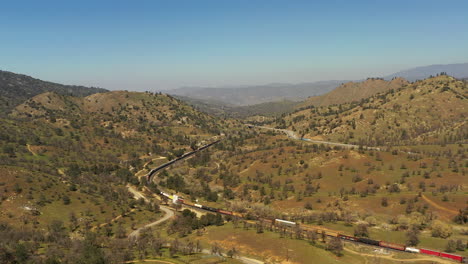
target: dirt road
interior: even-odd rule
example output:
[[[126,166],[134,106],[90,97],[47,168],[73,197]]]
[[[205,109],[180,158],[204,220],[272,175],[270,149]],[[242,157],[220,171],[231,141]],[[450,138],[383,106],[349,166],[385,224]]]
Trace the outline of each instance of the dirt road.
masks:
[[[423,194],[422,195],[423,200],[424,200],[432,206],[440,210],[442,210],[446,212],[450,213],[454,215],[458,214],[458,211],[444,207],[438,204],[431,200]]]
[[[137,229],[130,233],[128,237],[130,238],[133,237],[138,237],[139,234],[143,229],[151,227],[162,223],[174,217],[174,213],[169,207],[163,206],[161,204],[160,208],[161,210],[165,212],[165,213],[164,217],[161,218],[156,221],[153,222],[145,225],[144,226]]]
[[[355,254],[367,257],[376,258],[380,258],[395,261],[395,263],[411,262],[424,261],[430,261],[438,263],[447,264],[453,264],[454,262],[448,260],[442,259],[436,257],[422,256],[419,254],[414,254],[415,258],[411,259],[398,259],[393,257],[393,255],[389,255],[387,256],[375,254],[363,253],[352,250],[348,248],[344,247],[344,250],[349,252]]]

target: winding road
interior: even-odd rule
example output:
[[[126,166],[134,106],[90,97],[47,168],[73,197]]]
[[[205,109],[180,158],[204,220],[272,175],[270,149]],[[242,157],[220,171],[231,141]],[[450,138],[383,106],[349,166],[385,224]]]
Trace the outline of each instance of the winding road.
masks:
[[[144,226],[137,229],[130,233],[128,237],[130,238],[134,237],[138,237],[141,231],[142,230],[162,223],[174,217],[174,212],[168,207],[160,205],[160,209],[165,212],[165,215],[161,218],[156,221],[153,222],[145,225]]]
[[[145,225],[135,230],[129,234],[128,238],[134,238],[138,237],[141,231],[142,230],[162,223],[169,220],[170,219],[175,215],[173,211],[169,207],[161,205],[160,206],[161,210],[165,212],[165,216],[155,221]],[[144,199],[146,203],[150,200],[142,193],[137,190],[132,186],[131,185],[127,185],[128,191],[133,194],[134,198],[137,199]],[[264,264],[264,262],[259,260],[254,259],[238,255],[240,256],[233,257],[245,263],[246,264]],[[204,249],[202,253],[211,255],[211,251]]]
[[[322,144],[326,145],[337,146],[345,148],[353,148],[357,149],[361,146],[350,144],[340,143],[327,141],[315,140],[310,139],[306,138],[303,138],[297,135],[294,131],[285,129],[280,129],[263,126],[258,126],[250,124],[246,124],[246,126],[251,127],[276,131],[284,133],[290,138],[292,139],[304,141],[313,143],[318,144]],[[374,150],[381,151],[381,149],[377,147],[370,147],[362,146],[366,149],[370,149]]]
[[[155,221],[145,225],[135,230],[129,234],[128,238],[136,237],[140,234],[141,230],[160,224],[174,217],[174,213],[170,208],[166,206],[160,205],[160,209],[165,212],[165,215],[161,218]],[[149,199],[143,194],[130,185],[127,185],[128,191],[133,194],[135,200],[136,199],[144,199],[145,202],[149,202]]]

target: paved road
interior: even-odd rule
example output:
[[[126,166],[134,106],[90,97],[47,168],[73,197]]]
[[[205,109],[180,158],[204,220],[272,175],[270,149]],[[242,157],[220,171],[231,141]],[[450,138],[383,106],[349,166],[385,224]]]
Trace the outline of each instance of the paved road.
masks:
[[[347,148],[354,148],[356,149],[360,147],[357,145],[341,143],[326,141],[314,140],[306,138],[302,138],[295,133],[294,131],[285,129],[280,129],[263,126],[258,126],[250,124],[246,124],[247,126],[252,127],[263,129],[271,130],[281,132],[286,134],[289,138],[313,143],[318,144],[322,144],[326,145],[337,146]],[[376,147],[365,147],[363,148],[376,150],[381,152],[381,149]]]

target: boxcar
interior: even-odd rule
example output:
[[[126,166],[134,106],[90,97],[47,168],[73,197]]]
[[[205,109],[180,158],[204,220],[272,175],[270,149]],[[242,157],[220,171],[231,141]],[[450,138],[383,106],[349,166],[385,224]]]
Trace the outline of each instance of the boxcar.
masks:
[[[435,251],[421,248],[420,251],[420,253],[430,255],[436,256],[440,256],[440,252]]]
[[[408,247],[407,248],[406,246],[405,251],[413,253],[420,253],[420,250],[416,248]]]
[[[221,210],[223,209],[218,209],[218,212],[222,214],[228,215],[232,215],[232,212],[231,211]]]
[[[243,215],[240,213],[236,212],[232,212],[232,215],[240,218],[243,218]]]
[[[218,211],[217,208],[215,208],[207,206],[202,205],[202,207],[201,208],[209,211],[216,212]]]
[[[192,202],[183,200],[183,204],[186,205],[190,206],[194,206],[194,202],[193,204]]]
[[[327,236],[338,237],[339,237],[340,234],[336,232],[330,231],[324,231],[324,232]]]
[[[272,224],[273,222],[273,220],[264,218],[260,218],[262,219],[258,219],[262,222],[268,224]]]
[[[381,240],[379,244],[382,248],[383,247],[389,248],[397,250],[405,251],[405,246],[400,244],[393,243],[382,241]]]
[[[379,241],[374,240],[366,238],[358,238],[358,240],[359,242],[371,245],[379,246]]]
[[[441,252],[440,255],[441,257],[448,258],[455,260],[459,262],[463,262],[463,257],[461,256],[447,253]]]
[[[294,222],[284,220],[280,219],[275,219],[275,224],[290,226],[296,226],[296,223]]]
[[[338,236],[342,239],[353,241],[358,241],[358,238],[351,236],[349,236],[341,234]]]

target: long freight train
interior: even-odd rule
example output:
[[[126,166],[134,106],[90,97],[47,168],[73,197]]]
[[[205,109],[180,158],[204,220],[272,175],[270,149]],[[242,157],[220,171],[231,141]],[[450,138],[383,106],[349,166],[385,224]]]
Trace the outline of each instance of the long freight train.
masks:
[[[170,166],[178,161],[182,160],[197,153],[198,152],[203,150],[221,141],[220,139],[205,145],[197,149],[186,153],[179,157],[174,159],[155,168],[150,171],[146,176],[148,182],[150,182],[151,178],[151,176],[155,174],[157,172],[165,168]]]
[[[325,228],[306,225],[301,225],[302,230],[309,233],[310,231],[333,237],[337,237],[341,239],[385,248],[412,253],[426,254],[451,259],[461,263],[468,263],[468,258],[461,256],[449,253],[435,251],[421,248],[420,249],[399,244],[375,240],[367,238],[350,236],[336,232],[336,231]],[[244,218],[244,215],[237,212],[230,211],[207,206],[187,201],[181,197],[180,197],[162,192],[160,194],[165,197],[176,202],[189,206],[220,214]],[[259,221],[277,226],[295,227],[300,225],[298,223],[281,219],[270,219],[260,218]]]

